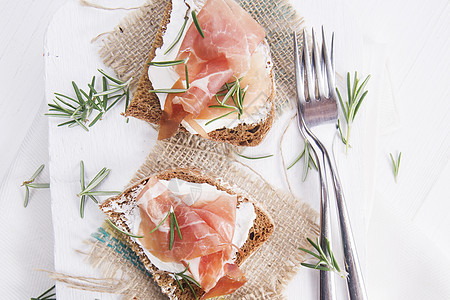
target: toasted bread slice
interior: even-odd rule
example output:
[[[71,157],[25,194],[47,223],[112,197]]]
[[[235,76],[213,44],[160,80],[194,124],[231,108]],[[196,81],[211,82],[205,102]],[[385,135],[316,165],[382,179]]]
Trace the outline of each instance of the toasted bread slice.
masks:
[[[169,0],[167,6],[162,22],[155,38],[138,85],[137,89],[129,106],[125,114],[127,116],[131,116],[146,121],[153,124],[159,124],[161,113],[162,111],[158,97],[155,93],[148,92],[154,88],[148,76],[149,63],[155,56],[156,49],[162,47],[163,43],[163,36],[166,31],[172,9],[172,1]],[[272,69],[270,75],[271,92],[267,97],[267,101],[270,105],[270,109],[265,117],[256,122],[250,124],[244,123],[240,123],[231,128],[223,127],[212,131],[208,133],[209,138],[216,141],[226,142],[238,146],[256,146],[263,140],[271,127],[273,122],[275,111],[273,102],[275,95],[275,83]],[[180,125],[180,130],[187,131],[184,127]]]
[[[239,266],[259,248],[265,242],[266,242],[274,230],[274,225],[269,215],[255,203],[249,199],[242,196],[238,195],[238,204],[249,201],[253,204],[256,214],[256,218],[248,234],[247,240],[236,255],[235,263]],[[178,286],[175,280],[170,273],[159,270],[154,266],[138,243],[134,242],[130,237],[125,236],[134,252],[138,255],[145,266],[161,289],[164,294],[168,295],[170,299],[196,299],[186,284],[182,281],[184,287],[184,291]],[[132,209],[136,205],[136,198],[140,190],[149,181],[147,177],[126,190],[121,194],[106,201],[99,206],[118,227],[130,233],[130,229],[126,223],[127,217],[124,211]],[[194,183],[206,183],[230,194],[235,194],[232,190],[223,186],[216,180],[195,169],[190,169],[178,168],[154,174],[159,180],[168,180],[175,178]],[[204,293],[201,289],[194,285],[193,286],[196,296],[199,297]]]

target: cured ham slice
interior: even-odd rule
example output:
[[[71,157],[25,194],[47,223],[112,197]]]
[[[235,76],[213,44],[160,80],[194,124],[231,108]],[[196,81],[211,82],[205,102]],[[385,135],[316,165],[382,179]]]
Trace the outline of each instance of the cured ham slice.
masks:
[[[160,122],[160,128],[158,134],[158,140],[162,140],[170,137],[176,134],[177,131],[181,122],[188,114],[183,108],[181,104],[174,104],[173,99],[177,94],[168,94],[165,103],[164,109],[162,112]],[[184,87],[180,78],[172,88],[175,89],[183,89]]]
[[[245,275],[239,268],[236,264],[232,264],[226,263],[224,269],[225,275],[219,279],[216,285],[202,296],[201,299],[206,299],[230,294],[243,285],[247,282]]]
[[[189,57],[191,64],[188,64],[188,74],[194,76],[201,70],[203,64],[223,56],[228,60],[231,68],[236,76],[243,76],[250,69],[250,57],[258,45],[265,38],[265,31],[250,15],[233,0],[208,0],[198,14],[198,20],[204,34],[204,38],[202,38],[194,24],[190,26],[181,45],[177,59],[183,59]],[[184,78],[184,66],[178,66],[176,69],[178,74]]]
[[[155,177],[151,177],[136,199],[141,213],[141,221],[138,233],[145,237],[139,240],[143,247],[159,259],[166,262],[174,262],[183,263],[186,267],[189,263],[189,270],[196,280],[201,284],[202,288],[206,293],[203,299],[232,292],[244,284],[246,280],[244,275],[237,265],[231,262],[233,251],[232,241],[235,229],[237,196],[222,193],[215,198],[195,202],[190,206],[183,201],[183,196],[178,196],[174,194],[161,182]],[[181,240],[176,233],[173,248],[169,251],[170,229],[170,218],[166,219],[158,229],[150,233],[165,217],[170,211],[174,211],[182,236]]]
[[[184,38],[177,56],[177,60],[187,58],[187,68],[189,77],[191,81],[188,89],[184,94],[175,96],[170,99],[174,105],[181,105],[186,114],[181,113],[178,108],[171,111],[165,111],[165,115],[160,122],[161,127],[174,128],[177,122],[181,122],[189,113],[191,120],[197,117],[201,111],[207,108],[209,102],[224,84],[230,80],[233,76],[240,77],[246,74],[250,68],[252,54],[265,37],[264,29],[243,9],[233,0],[208,0],[198,14],[198,21],[204,34],[204,39],[199,33],[194,24],[189,27]],[[174,68],[182,80],[186,80],[184,63]],[[168,138],[177,132],[175,130],[165,130],[164,134],[159,135],[159,139]],[[165,122],[171,123],[165,127]]]
[[[216,59],[206,62],[200,72],[195,77],[186,93],[180,96],[174,97],[173,102],[175,104],[181,104],[185,112],[192,114],[195,118],[200,112],[200,111],[206,107],[210,99],[217,93],[224,83],[228,81],[232,76],[233,72],[229,67],[228,61],[223,57],[218,57]]]
[[[194,209],[187,205],[178,197],[173,194],[161,183],[157,180],[153,179],[147,183],[147,188],[138,196],[138,200],[141,216],[141,224],[138,232],[145,237],[140,240],[143,246],[154,255],[163,261],[175,261],[177,262],[189,260],[220,251],[230,246],[231,241],[225,239],[218,233],[217,229],[210,226],[196,211],[201,208]],[[167,218],[161,226],[153,233],[149,234],[165,217],[171,209],[173,209],[182,235],[182,240],[175,234],[173,248],[169,251],[170,218]],[[236,197],[228,196],[226,201],[234,202],[234,211],[236,208]],[[234,219],[232,223],[234,233]],[[224,225],[217,224],[219,227]]]

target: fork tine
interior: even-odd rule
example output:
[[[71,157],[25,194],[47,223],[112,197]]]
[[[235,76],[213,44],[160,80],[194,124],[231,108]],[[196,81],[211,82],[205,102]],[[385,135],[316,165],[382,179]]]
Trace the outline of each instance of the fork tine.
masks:
[[[303,31],[303,60],[305,64],[306,72],[306,80],[308,92],[308,95],[309,101],[315,99],[315,82],[311,65],[311,60],[309,54],[309,50],[307,38],[307,33],[305,28]]]
[[[293,36],[294,44],[294,53],[295,73],[296,87],[297,93],[297,97],[300,102],[305,102],[304,85],[303,74],[303,69],[300,65],[299,54],[298,48],[297,35],[295,31],[294,32],[294,38]]]
[[[313,47],[312,51],[313,63],[313,68],[317,78],[317,87],[319,92],[319,96],[324,97],[328,95],[325,92],[324,83],[324,79],[322,69],[323,64],[321,63],[322,58],[315,36],[315,32],[313,28],[312,30],[312,37]]]
[[[329,91],[329,96],[334,96],[336,92],[335,87],[335,81],[334,58],[333,50],[334,48],[334,33],[332,34],[331,51],[331,59],[327,49],[325,36],[323,27],[322,26],[322,31],[323,47],[322,52],[323,50],[323,55],[325,62],[326,72]]]

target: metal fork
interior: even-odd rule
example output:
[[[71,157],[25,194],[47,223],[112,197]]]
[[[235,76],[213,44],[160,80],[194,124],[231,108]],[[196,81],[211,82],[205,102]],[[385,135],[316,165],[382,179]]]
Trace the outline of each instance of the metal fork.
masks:
[[[360,266],[341,185],[334,161],[331,160],[327,150],[322,141],[331,146],[335,134],[337,118],[337,96],[335,86],[335,75],[333,50],[334,46],[334,33],[332,38],[330,55],[327,49],[324,32],[322,27],[322,50],[318,48],[314,30],[312,32],[312,39],[313,47],[310,59],[306,30],[303,31],[303,51],[300,63],[298,51],[297,36],[294,31],[294,53],[299,129],[312,146],[316,153],[320,153],[319,160],[319,172],[321,183],[321,243],[324,248],[325,237],[329,240],[330,224],[328,194],[326,180],[330,179],[335,192],[345,264],[345,268],[348,274],[347,283],[349,298],[355,300],[367,299],[364,282]],[[320,282],[320,299],[334,299],[334,292],[333,277],[325,271],[321,271]],[[315,133],[320,135],[320,140],[311,132],[310,127],[315,127]],[[328,177],[326,172],[327,166],[330,172]]]

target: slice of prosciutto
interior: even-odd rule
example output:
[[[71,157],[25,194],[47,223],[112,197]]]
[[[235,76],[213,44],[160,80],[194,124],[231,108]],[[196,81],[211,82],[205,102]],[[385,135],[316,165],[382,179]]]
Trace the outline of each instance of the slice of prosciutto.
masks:
[[[143,247],[159,259],[165,262],[175,262],[189,265],[189,270],[193,277],[199,282],[206,294],[218,295],[218,293],[231,293],[241,286],[246,282],[244,274],[240,271],[238,266],[232,262],[233,250],[232,241],[235,229],[237,196],[221,193],[214,198],[195,202],[191,205],[185,204],[183,196],[175,195],[161,182],[155,177],[151,177],[136,199],[140,210],[141,220],[138,233],[145,237],[139,240]],[[182,235],[182,239],[175,233],[173,247],[169,251],[170,233],[170,218],[166,219],[158,229],[150,234],[153,229],[163,221],[165,217],[170,211],[174,212]]]
[[[188,59],[187,64],[188,76],[191,81],[188,90],[183,94],[172,97],[173,104],[180,105],[185,112],[195,118],[207,107],[209,102],[224,84],[235,77],[239,78],[245,75],[250,69],[252,54],[265,37],[265,31],[250,15],[233,0],[208,0],[198,14],[198,21],[204,34],[204,39],[199,33],[194,24],[189,27],[183,40],[176,59]],[[166,118],[161,118],[160,129],[164,132],[157,138],[161,139],[172,136],[177,132],[173,130],[173,123],[167,125],[165,121],[178,119],[171,116],[170,112],[166,112]],[[182,80],[186,80],[184,63],[174,68]]]

